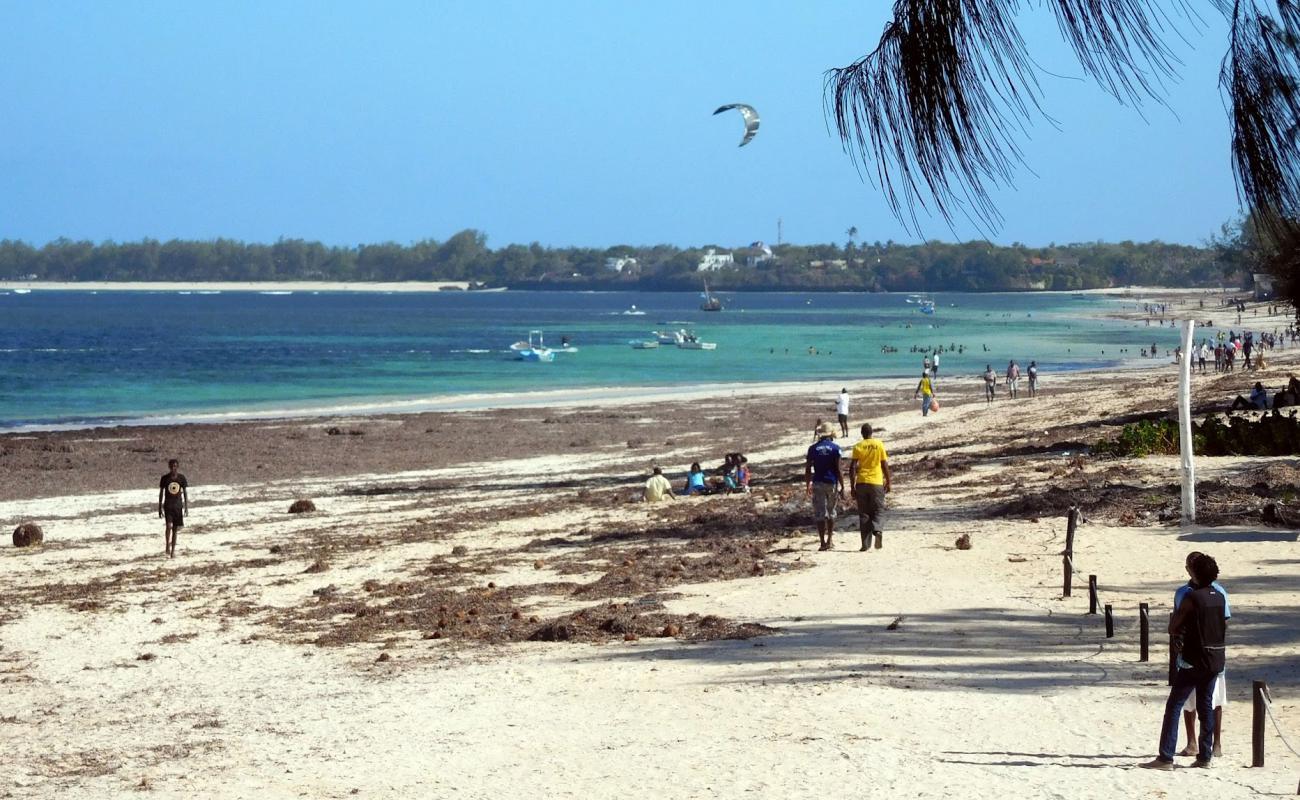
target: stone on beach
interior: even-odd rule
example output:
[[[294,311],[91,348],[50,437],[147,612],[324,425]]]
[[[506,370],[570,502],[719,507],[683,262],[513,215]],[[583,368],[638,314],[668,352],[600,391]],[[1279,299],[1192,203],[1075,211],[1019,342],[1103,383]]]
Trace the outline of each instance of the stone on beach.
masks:
[[[292,503],[288,510],[289,514],[298,514],[302,513],[313,512],[317,510],[315,504],[311,499],[304,498],[296,500]]]
[[[44,536],[42,528],[37,524],[29,522],[25,522],[20,524],[14,529],[12,537],[14,547],[26,547],[39,545],[43,543]]]

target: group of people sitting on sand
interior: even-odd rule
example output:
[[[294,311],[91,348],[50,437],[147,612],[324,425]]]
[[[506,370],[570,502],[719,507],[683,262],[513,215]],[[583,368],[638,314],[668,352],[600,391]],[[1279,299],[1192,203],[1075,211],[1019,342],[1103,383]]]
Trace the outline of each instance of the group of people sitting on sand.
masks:
[[[708,474],[698,462],[693,462],[687,472],[681,489],[674,491],[672,484],[664,475],[661,467],[654,467],[652,476],[646,481],[643,498],[649,502],[667,499],[675,499],[676,494],[685,496],[749,492],[751,474],[747,459],[741,452],[726,453],[724,463]]]
[[[1300,405],[1300,382],[1293,374],[1283,389],[1272,396],[1271,401],[1268,390],[1258,380],[1254,385],[1249,396],[1237,395],[1231,405],[1229,410],[1267,410],[1271,407],[1275,409]]]

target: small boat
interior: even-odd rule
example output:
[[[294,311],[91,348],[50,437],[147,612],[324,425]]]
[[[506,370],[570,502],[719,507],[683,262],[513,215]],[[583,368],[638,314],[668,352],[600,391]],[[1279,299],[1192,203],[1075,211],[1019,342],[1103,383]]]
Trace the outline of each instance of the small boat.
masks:
[[[533,330],[529,332],[528,342],[517,342],[510,347],[516,354],[516,360],[547,363],[555,361],[555,351],[545,347],[541,330]]]
[[[674,345],[680,340],[679,332],[667,331],[669,332],[657,331],[653,331],[659,344],[670,345]]]
[[[632,348],[645,350],[652,349],[658,349],[661,343],[657,340],[634,340],[629,343]]]
[[[714,350],[718,347],[716,343],[701,341],[693,331],[679,331],[676,345],[679,349],[690,350]]]
[[[932,315],[935,313],[935,303],[931,300],[930,300],[920,302],[919,309],[923,314]]]
[[[704,282],[704,290],[702,297],[704,301],[700,307],[702,311],[713,312],[720,312],[723,308],[721,301],[711,294],[706,279]]]
[[[624,315],[644,316],[646,312],[642,310],[638,310],[636,305],[632,304],[629,309],[628,309],[620,313]]]
[[[13,294],[22,295],[30,294],[32,289],[24,288],[16,288],[12,290]]]

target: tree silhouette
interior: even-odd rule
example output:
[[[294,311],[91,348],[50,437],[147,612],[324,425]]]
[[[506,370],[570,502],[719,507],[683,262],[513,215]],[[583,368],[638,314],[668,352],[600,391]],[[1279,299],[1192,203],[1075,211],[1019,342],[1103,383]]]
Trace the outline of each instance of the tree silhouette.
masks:
[[[959,215],[983,229],[996,229],[1002,220],[990,193],[1011,184],[1023,157],[1017,142],[1028,124],[1042,112],[1039,72],[1016,25],[1016,15],[1030,4],[1024,0],[897,0],[876,48],[859,60],[826,73],[825,105],[847,152],[859,166],[868,160],[894,214],[913,230],[919,230],[919,213],[936,212],[951,225]],[[1300,296],[1300,267],[1294,254],[1300,246],[1300,83],[1300,0],[1042,0],[1054,13],[1060,30],[1087,75],[1120,102],[1139,105],[1145,101],[1163,103],[1164,83],[1176,74],[1177,61],[1171,46],[1182,39],[1181,27],[1199,24],[1198,4],[1229,21],[1229,45],[1220,71],[1220,85],[1228,97],[1232,134],[1231,153],[1240,197],[1261,233],[1280,243],[1270,265],[1294,303]]]

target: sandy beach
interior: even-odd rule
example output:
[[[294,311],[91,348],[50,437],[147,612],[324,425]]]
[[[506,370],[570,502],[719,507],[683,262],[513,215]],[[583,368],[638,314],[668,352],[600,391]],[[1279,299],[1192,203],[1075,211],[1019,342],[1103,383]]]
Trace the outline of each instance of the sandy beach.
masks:
[[[820,552],[801,478],[814,420],[833,418],[834,385],[799,385],[533,407],[24,433],[0,436],[0,522],[38,521],[47,535],[42,548],[0,547],[0,734],[14,753],[0,797],[468,797],[1160,797],[1197,792],[1230,799],[1294,792],[1300,765],[1269,727],[1267,768],[1250,770],[1250,681],[1267,680],[1286,736],[1300,744],[1300,531],[1264,521],[1300,494],[1300,458],[1198,458],[1202,522],[1179,527],[1177,457],[1109,458],[1085,452],[1129,421],[1166,416],[1175,407],[1176,368],[1160,358],[1143,370],[1044,376],[1042,396],[984,403],[977,380],[953,377],[939,382],[940,413],[922,419],[908,382],[852,382],[853,420],[877,425],[896,473],[883,549],[857,553],[856,514],[842,510],[835,551]],[[1166,619],[1187,551],[1214,554],[1232,601],[1223,756],[1210,771],[1148,772],[1135,766],[1153,756],[1166,692]],[[640,486],[656,463],[678,484],[691,460],[714,468],[729,451],[745,452],[755,473],[752,493],[639,503]],[[1300,349],[1271,353],[1268,372],[1196,376],[1194,405],[1218,410],[1258,379],[1276,389],[1300,360]],[[175,560],[163,557],[155,487],[171,456],[190,480],[190,512]],[[1072,597],[1062,597],[1061,554],[1068,507],[1082,508]],[[1114,639],[1088,610],[1087,575],[1116,614]],[[1151,604],[1152,659],[1138,661],[1138,603]],[[289,504],[306,497],[317,510],[289,515]],[[1256,329],[1286,322],[1252,314]]]

